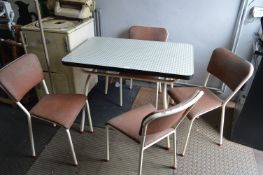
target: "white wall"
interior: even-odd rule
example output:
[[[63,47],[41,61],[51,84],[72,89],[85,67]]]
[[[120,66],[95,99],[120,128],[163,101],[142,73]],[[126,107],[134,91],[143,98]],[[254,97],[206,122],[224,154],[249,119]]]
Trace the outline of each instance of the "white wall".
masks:
[[[193,44],[195,49],[195,76],[188,82],[196,84],[202,84],[204,81],[206,73],[206,69],[212,50],[217,47],[225,47],[231,49],[232,45],[236,19],[241,1],[239,0],[185,0],[96,0],[96,7],[102,9],[102,24],[103,36],[116,37],[127,37],[127,31],[130,26],[135,25],[139,25],[162,26],[168,29],[170,35],[168,40],[171,42],[184,42]],[[252,21],[247,13],[247,19],[244,26],[244,30],[242,31],[239,46],[236,52],[242,57],[247,58],[251,55],[252,41],[254,33],[258,31],[259,25],[259,20],[257,19]],[[256,0],[250,4],[248,9],[256,5],[260,5],[263,6],[263,2]],[[220,87],[220,83],[218,81],[214,81],[210,84],[215,87]]]

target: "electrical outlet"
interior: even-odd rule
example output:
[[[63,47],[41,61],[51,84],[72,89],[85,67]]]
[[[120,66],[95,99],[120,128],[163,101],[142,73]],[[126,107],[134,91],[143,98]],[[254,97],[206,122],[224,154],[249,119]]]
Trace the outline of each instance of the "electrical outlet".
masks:
[[[263,15],[263,7],[253,7],[252,10],[252,14],[254,18],[258,17],[262,17]]]

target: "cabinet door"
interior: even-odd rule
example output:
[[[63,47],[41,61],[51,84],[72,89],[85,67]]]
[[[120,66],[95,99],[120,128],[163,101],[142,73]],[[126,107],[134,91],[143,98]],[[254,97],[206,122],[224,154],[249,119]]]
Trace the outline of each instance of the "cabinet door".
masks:
[[[86,82],[88,75],[88,74],[82,71],[82,68],[75,68],[73,69],[74,83],[75,89],[75,93],[81,94],[85,94],[85,90]],[[88,91],[89,93],[93,87],[97,84],[98,80],[97,75],[91,75],[89,82]]]
[[[69,80],[65,74],[57,73],[51,73],[52,80],[53,84],[54,93],[59,94],[66,94],[73,93],[73,89],[70,89],[69,82]],[[40,82],[40,84],[36,86],[37,96],[40,98],[44,96],[45,94],[44,88],[42,84]],[[48,89],[51,95],[53,93],[52,90],[49,75],[47,72],[44,72],[44,76]]]
[[[48,53],[49,54],[50,66],[50,71],[53,72],[62,72],[66,69],[68,69],[69,68],[63,65],[62,66],[61,60],[68,52],[67,48],[66,35],[67,34],[45,32],[45,34]],[[39,58],[39,59],[44,71],[47,71],[47,67],[46,60],[44,52],[43,45],[41,38],[40,32],[36,31],[23,31],[23,32],[25,36],[27,47],[28,52],[36,54]]]
[[[60,94],[66,94],[73,93],[73,92],[70,88],[69,77],[65,75],[67,74],[56,73],[52,73],[51,76],[52,76],[53,84],[55,91],[55,93]]]
[[[46,71],[47,71],[47,66],[45,57],[44,50],[40,34],[39,32],[31,31],[23,31],[23,33],[24,35],[28,53],[32,53],[36,54],[39,59],[40,62],[43,70]],[[46,42],[49,43],[49,41]]]
[[[44,88],[42,83],[38,84],[35,88],[37,93],[37,95],[39,99],[45,95],[46,95]],[[51,93],[50,79],[49,78],[48,73],[44,72],[44,78],[48,88],[49,92]]]

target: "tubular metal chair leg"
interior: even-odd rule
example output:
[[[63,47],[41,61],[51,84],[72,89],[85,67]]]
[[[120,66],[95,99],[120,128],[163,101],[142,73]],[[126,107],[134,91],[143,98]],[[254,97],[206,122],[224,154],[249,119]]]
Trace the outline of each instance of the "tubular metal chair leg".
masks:
[[[89,122],[90,129],[90,133],[91,132],[95,131],[93,129],[92,119],[91,116],[89,103],[87,99],[86,102],[87,113]]]
[[[122,89],[123,91],[122,82],[122,78],[118,79],[120,80],[120,88],[119,86],[120,90],[120,106],[123,106],[123,93]]]
[[[157,82],[156,85],[156,106],[155,104],[156,108],[157,110],[158,108],[158,102],[159,88],[159,82]]]
[[[141,175],[142,174],[142,170],[143,158],[144,150],[144,146],[143,145],[145,144],[142,144],[140,153],[140,157],[139,168],[139,173],[137,174]]]
[[[174,84],[173,83],[170,84],[172,89],[173,87],[174,89]]]
[[[67,133],[70,144],[71,149],[74,162],[75,165],[79,165],[78,164],[75,153],[74,148],[71,137],[69,130],[70,129],[66,129],[66,133]]]
[[[164,109],[168,109],[167,96],[167,83],[164,83],[163,94],[163,107]]]
[[[107,95],[108,93],[108,88],[109,80],[109,76],[106,76],[105,79],[105,89],[104,94]]]
[[[163,83],[159,82],[159,91],[161,94],[162,90],[162,84]]]
[[[167,99],[167,83],[164,83],[163,96],[163,103],[164,109],[167,109],[168,108]],[[167,138],[167,149],[170,149],[170,140],[168,135]]]
[[[106,160],[109,161],[109,126],[106,126],[106,143],[107,144],[106,147],[107,145],[106,150],[107,155]]]
[[[131,91],[133,84],[133,79],[130,79],[130,83],[129,88]]]
[[[168,135],[166,140],[167,142],[167,150],[171,149],[170,148],[170,137]]]
[[[171,104],[174,104],[174,100],[171,98],[169,97],[171,96],[168,96],[169,100],[168,98],[168,102],[171,102]],[[174,88],[174,84],[172,83],[170,85],[172,90]]]
[[[30,140],[31,146],[32,156],[35,157],[36,155],[35,151],[34,140],[32,128],[31,116],[27,116],[28,121],[28,125]]]
[[[176,152],[177,154],[176,143],[177,138],[176,135],[176,130],[175,128],[174,135],[174,166],[173,164],[174,167],[172,168],[176,169],[177,167],[177,163]]]
[[[85,95],[88,96],[89,90],[89,85],[91,76],[89,73],[88,76],[87,76],[84,90]]]
[[[85,118],[85,106],[82,110],[81,126],[80,131],[80,132],[84,132]]]
[[[192,126],[195,119],[192,119],[190,124],[187,136],[185,143],[184,148],[182,155],[183,157],[185,154],[186,150],[189,139]]]
[[[221,118],[220,133],[220,141],[219,145],[221,146],[223,142],[223,132],[224,126],[225,112],[225,106],[222,106]]]

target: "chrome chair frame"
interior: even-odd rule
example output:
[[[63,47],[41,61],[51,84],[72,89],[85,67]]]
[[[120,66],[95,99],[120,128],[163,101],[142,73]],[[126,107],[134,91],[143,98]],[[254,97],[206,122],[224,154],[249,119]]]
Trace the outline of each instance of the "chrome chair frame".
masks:
[[[51,122],[51,121],[40,118],[31,114],[30,113],[20,102],[16,102],[16,103],[19,107],[27,116],[29,132],[29,134],[31,146],[32,155],[35,157],[36,156],[34,142],[34,138],[32,129],[32,125],[31,116],[32,116],[39,119],[53,124],[53,126],[56,126],[56,124]],[[69,140],[71,150],[75,166],[76,165],[78,165],[78,163],[74,149],[73,143],[72,140],[69,129],[66,129],[67,136]],[[93,132],[93,127],[90,112],[89,103],[87,99],[86,101],[86,105],[88,116],[90,127],[90,132]],[[85,116],[85,106],[82,111],[81,125],[80,132],[84,132]],[[49,91],[46,84],[45,80],[42,80],[42,84],[44,88],[46,94],[48,95],[49,93]]]
[[[31,117],[34,117],[47,122],[52,123],[54,127],[58,124],[61,125],[58,123],[54,123],[51,121],[47,119],[41,118],[30,113],[26,108],[20,101],[16,101],[16,103],[21,110],[26,114],[27,118],[28,127],[29,131],[29,136],[31,147],[32,156],[34,157],[36,156],[34,140],[33,132],[32,127],[32,122]],[[73,142],[72,144],[72,139],[68,128],[66,131],[69,141],[72,154],[74,162],[74,165],[78,165],[78,160],[77,162],[76,155],[74,149]],[[93,132],[93,127],[91,118],[89,104],[87,99],[86,102],[86,107],[88,115],[89,122],[90,128],[90,132]],[[85,116],[85,105],[84,108],[82,110],[82,116],[81,123],[80,132],[84,132]],[[50,94],[48,88],[44,79],[41,81],[44,88],[45,94],[48,95]],[[0,84],[1,89],[3,89],[9,96],[9,92]],[[85,85],[88,86],[88,84]],[[85,89],[87,89],[86,86]],[[11,99],[13,99],[12,97]]]
[[[173,141],[174,147],[174,161],[173,168],[177,169],[176,149],[176,130],[177,128],[193,107],[197,101],[201,98],[204,93],[203,91],[197,91],[197,92],[192,95],[192,96],[181,103],[178,104],[174,106],[169,109],[160,111],[153,114],[149,116],[144,120],[143,119],[142,128],[141,143],[140,156],[139,161],[140,161],[138,170],[138,174],[141,175],[142,173],[142,168],[144,151],[148,148],[167,137],[169,137],[172,133],[174,137],[174,143]],[[180,112],[183,111],[185,110],[185,111],[179,121],[174,127],[173,125],[173,130],[168,133],[160,138],[147,145],[145,145],[145,143],[147,135],[147,130],[150,123],[157,119],[158,119],[170,116]],[[115,128],[111,126],[106,124],[106,141],[107,145],[106,150],[106,159],[108,162],[110,158],[109,153],[109,128],[111,128],[115,129]]]
[[[223,99],[220,100],[222,100],[221,109],[221,114],[220,131],[220,138],[219,145],[222,145],[223,143],[223,133],[225,117],[225,109],[227,104],[234,96],[242,87],[248,80],[252,75],[254,70],[253,65],[249,63],[250,65],[250,71],[247,76],[248,77],[245,77],[235,89],[227,98]],[[192,127],[194,121],[202,115],[203,115],[203,113],[201,114],[196,116],[192,119],[191,120],[188,131],[184,147],[182,155],[183,156],[185,155],[189,139]],[[205,80],[203,87],[208,88],[209,88],[207,85],[211,75],[214,75],[212,74],[208,72],[208,73]]]

